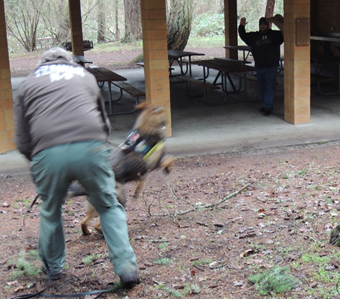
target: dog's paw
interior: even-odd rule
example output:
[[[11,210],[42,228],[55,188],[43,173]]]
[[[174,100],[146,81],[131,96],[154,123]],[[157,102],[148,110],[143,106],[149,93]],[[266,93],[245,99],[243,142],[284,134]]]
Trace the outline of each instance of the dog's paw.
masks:
[[[170,157],[166,158],[163,162],[162,160],[161,166],[165,169],[163,170],[167,173],[170,173],[172,170],[174,162],[173,157]]]
[[[94,227],[98,233],[99,232],[101,234],[103,234],[101,226],[99,222],[95,224]]]
[[[92,233],[91,228],[90,230],[86,224],[81,224],[81,228],[84,235],[91,235]]]

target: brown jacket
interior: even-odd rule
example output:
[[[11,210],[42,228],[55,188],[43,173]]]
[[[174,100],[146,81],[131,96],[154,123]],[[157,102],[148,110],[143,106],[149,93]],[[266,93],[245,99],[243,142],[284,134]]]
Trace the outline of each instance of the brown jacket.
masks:
[[[17,97],[14,102],[14,112],[16,131],[15,141],[19,151],[29,159],[37,153],[47,148],[61,144],[93,140],[106,142],[110,131],[110,124],[106,114],[104,105],[100,97],[100,90],[93,75],[77,64],[69,62],[61,58],[54,61],[48,62],[43,64],[29,74],[21,84],[19,88]]]

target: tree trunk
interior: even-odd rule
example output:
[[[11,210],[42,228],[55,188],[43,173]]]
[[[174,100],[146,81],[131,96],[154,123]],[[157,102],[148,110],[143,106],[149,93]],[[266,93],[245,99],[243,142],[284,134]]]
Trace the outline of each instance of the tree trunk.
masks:
[[[141,13],[141,9],[140,0],[124,0],[125,16],[125,35],[122,41],[126,43],[131,42],[142,39]]]
[[[184,50],[190,35],[192,18],[192,0],[167,0],[167,38],[168,50]]]
[[[106,26],[106,21],[105,14],[106,16],[105,5],[105,1],[103,0],[98,0],[98,13],[97,17],[98,25],[98,33],[97,40],[99,44],[105,42]]]
[[[273,17],[274,8],[275,4],[275,0],[267,0],[266,10],[265,17],[268,18]]]
[[[219,6],[218,13],[223,14],[224,12],[224,0],[220,0]]]
[[[115,0],[115,36],[116,40],[119,40],[120,36],[119,25],[118,8],[118,0]]]

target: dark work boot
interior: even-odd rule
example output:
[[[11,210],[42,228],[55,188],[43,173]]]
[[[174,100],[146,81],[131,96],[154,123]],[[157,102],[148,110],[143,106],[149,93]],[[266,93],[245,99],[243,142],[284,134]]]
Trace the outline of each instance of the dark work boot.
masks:
[[[131,272],[123,273],[125,274],[120,275],[120,281],[124,288],[129,289],[131,289],[137,285],[140,284],[140,278],[138,273],[136,269],[135,271]]]
[[[270,108],[265,108],[264,110],[264,114],[265,116],[269,116],[272,112],[272,109]]]
[[[50,280],[59,280],[61,278],[62,274],[62,272],[56,273],[52,273],[48,271],[47,271],[45,267],[42,267],[42,269],[43,273],[47,274]]]

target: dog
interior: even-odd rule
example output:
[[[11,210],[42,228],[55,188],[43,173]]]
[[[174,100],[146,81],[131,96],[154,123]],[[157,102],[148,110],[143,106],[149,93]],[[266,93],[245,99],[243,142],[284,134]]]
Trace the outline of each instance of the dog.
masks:
[[[165,129],[167,122],[165,107],[152,104],[148,105],[144,101],[137,106],[137,109],[142,109],[142,111],[136,120],[134,125],[127,137],[126,141],[120,145],[118,149],[112,152],[109,161],[115,175],[117,195],[117,199],[125,208],[126,204],[126,199],[124,191],[124,184],[131,181],[137,181],[137,185],[133,195],[134,198],[138,198],[143,186],[147,172],[151,171],[158,168],[163,168],[166,173],[170,173],[173,165],[173,157],[166,154],[164,139],[165,137]],[[99,215],[87,199],[85,203],[86,216],[81,222],[81,228],[84,235],[89,235],[93,232],[89,228],[89,224],[92,219]],[[88,195],[87,191],[77,182],[70,186],[66,200],[72,197],[79,196]],[[103,233],[99,222],[93,226],[97,231]]]

